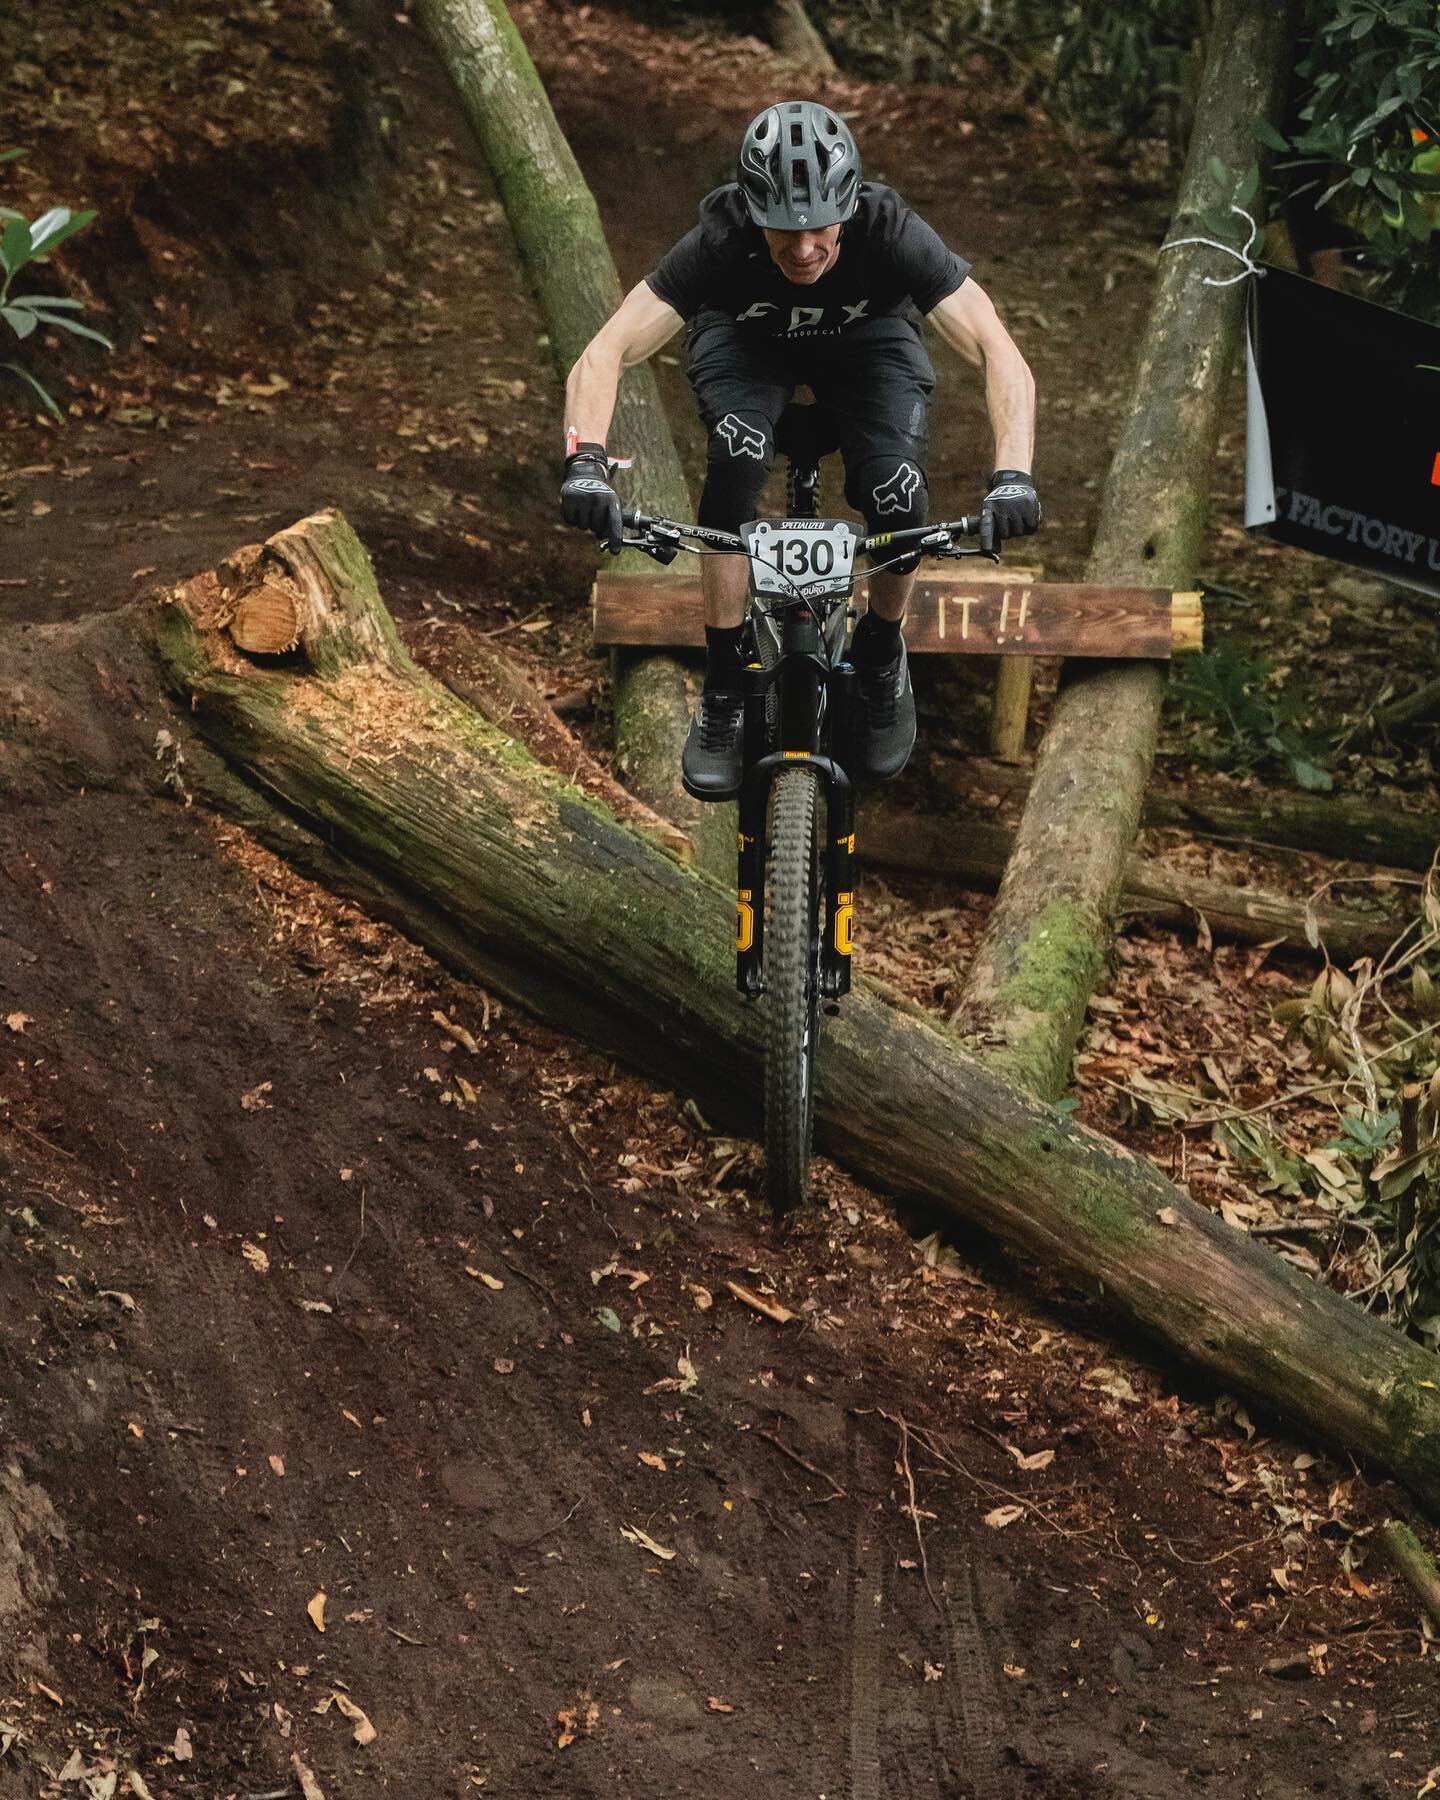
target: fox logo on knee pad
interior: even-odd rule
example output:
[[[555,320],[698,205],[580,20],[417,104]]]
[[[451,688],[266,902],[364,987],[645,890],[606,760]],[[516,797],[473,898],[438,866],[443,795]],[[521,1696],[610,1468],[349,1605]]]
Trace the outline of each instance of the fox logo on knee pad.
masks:
[[[913,464],[906,461],[900,463],[892,476],[872,491],[877,512],[881,514],[904,513],[910,510],[914,496],[923,483],[923,474]]]
[[[716,434],[726,441],[731,455],[735,457],[746,456],[763,463],[767,458],[768,448],[765,434],[732,413],[725,416],[716,427]]]

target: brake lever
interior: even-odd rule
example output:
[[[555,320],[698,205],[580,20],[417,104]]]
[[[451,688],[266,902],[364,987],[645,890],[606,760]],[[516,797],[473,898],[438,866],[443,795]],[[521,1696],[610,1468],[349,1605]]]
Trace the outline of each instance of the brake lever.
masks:
[[[675,560],[680,548],[678,541],[665,541],[652,536],[622,538],[619,549],[614,548],[607,543],[604,547],[610,554],[619,555],[625,550],[636,550],[649,556],[663,566],[667,566]]]
[[[1002,561],[999,550],[986,551],[977,547],[952,547],[932,553],[938,557],[955,559],[982,556],[986,557],[997,565]]]

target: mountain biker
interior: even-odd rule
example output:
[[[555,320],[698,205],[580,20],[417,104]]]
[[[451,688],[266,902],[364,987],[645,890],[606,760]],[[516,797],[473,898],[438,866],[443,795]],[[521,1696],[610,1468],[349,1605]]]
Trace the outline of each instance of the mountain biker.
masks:
[[[621,371],[650,357],[687,323],[688,375],[710,438],[698,522],[733,532],[753,517],[774,455],[777,424],[797,385],[806,384],[834,420],[845,470],[845,494],[873,533],[926,523],[925,459],[934,371],[920,336],[916,312],[983,374],[996,461],[982,506],[981,546],[1037,530],[1042,514],[1031,476],[1035,387],[1027,365],[966,263],[887,186],[864,181],[854,138],[840,117],[820,102],[796,100],[767,107],[749,124],[742,142],[735,181],[713,191],[701,202],[699,222],[628,295],[578,359],[568,378],[562,518],[618,548],[623,528],[605,445]],[[705,684],[681,759],[684,785],[697,798],[721,800],[738,793],[742,763],[742,632],[749,576],[745,556],[720,554],[702,559],[706,646]],[[861,779],[881,780],[900,773],[914,744],[915,710],[901,626],[919,558],[913,554],[870,576],[868,609],[855,628],[851,652],[862,699]]]

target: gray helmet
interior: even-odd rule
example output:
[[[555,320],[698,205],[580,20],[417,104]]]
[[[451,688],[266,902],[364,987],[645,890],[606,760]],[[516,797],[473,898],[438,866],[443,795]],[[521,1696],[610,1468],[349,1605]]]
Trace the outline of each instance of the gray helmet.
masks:
[[[737,180],[753,221],[761,227],[784,230],[814,229],[846,221],[855,210],[861,173],[859,155],[852,135],[845,123],[831,109],[815,101],[785,101],[767,108],[752,121],[745,132],[738,161]]]

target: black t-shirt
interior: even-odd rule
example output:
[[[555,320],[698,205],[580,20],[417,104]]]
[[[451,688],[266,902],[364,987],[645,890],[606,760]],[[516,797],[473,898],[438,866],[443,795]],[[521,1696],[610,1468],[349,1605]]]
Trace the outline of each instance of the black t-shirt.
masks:
[[[953,252],[892,188],[862,181],[855,212],[842,228],[839,254],[833,265],[813,284],[792,284],[773,262],[760,229],[751,220],[738,186],[732,183],[712,191],[701,203],[699,224],[683,237],[645,280],[655,294],[689,321],[703,312],[717,312],[766,337],[792,339],[836,336],[867,320],[905,313],[912,304],[923,315],[962,285],[972,266]]]

